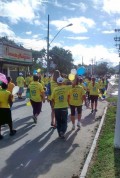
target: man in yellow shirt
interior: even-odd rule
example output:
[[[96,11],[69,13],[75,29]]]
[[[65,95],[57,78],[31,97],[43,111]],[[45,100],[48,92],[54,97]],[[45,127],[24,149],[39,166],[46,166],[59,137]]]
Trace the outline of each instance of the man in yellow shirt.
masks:
[[[52,107],[54,108],[56,121],[57,121],[57,128],[58,134],[60,138],[65,138],[65,133],[67,129],[67,124],[68,108],[68,88],[64,85],[62,85],[64,81],[65,80],[61,77],[58,77],[57,80],[58,86],[55,88],[54,89],[51,97],[52,101]]]
[[[24,91],[24,87],[25,81],[23,77],[23,75],[20,71],[19,75],[16,80],[17,84],[18,88],[19,86],[18,98],[21,99],[22,99],[22,94]]]
[[[91,107],[92,111],[91,109],[91,113],[95,112],[93,111],[97,112],[97,106],[98,102],[99,90],[100,86],[99,83],[96,82],[96,78],[93,77],[90,84],[88,86],[88,90],[90,93]]]
[[[30,100],[33,110],[33,119],[36,124],[37,122],[37,116],[40,114],[42,106],[42,101],[45,102],[45,97],[44,90],[42,84],[38,82],[39,77],[36,75],[34,75],[33,78],[33,83],[32,81],[28,87],[30,91]]]

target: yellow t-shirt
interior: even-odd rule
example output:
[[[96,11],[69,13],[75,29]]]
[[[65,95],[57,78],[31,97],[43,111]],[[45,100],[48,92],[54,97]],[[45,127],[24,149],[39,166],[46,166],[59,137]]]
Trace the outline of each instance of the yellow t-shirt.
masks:
[[[41,95],[44,91],[42,84],[36,81],[33,81],[33,83],[32,81],[28,87],[30,90],[30,99],[36,102],[41,102],[42,100],[42,96]]]
[[[99,95],[99,87],[100,89],[99,83],[96,82],[94,85],[94,87],[92,83],[93,82],[91,82],[88,87],[89,92],[90,90],[90,95]]]
[[[55,105],[54,106],[55,109],[60,108],[67,108],[68,106],[68,88],[64,85],[62,86],[58,86],[55,88],[54,89],[52,94],[51,99],[54,100]]]
[[[43,87],[44,89],[45,87],[45,83],[41,80],[40,84],[41,83]]]
[[[0,108],[10,108],[10,106],[8,102],[9,95],[11,94],[10,91],[5,90],[1,89],[0,90]]]
[[[27,85],[29,85],[32,80],[30,76],[27,76],[25,79],[26,86]]]
[[[82,105],[83,100],[82,99],[85,94],[85,91],[82,86],[78,85],[76,85],[76,86],[71,88],[69,91],[69,104],[74,106],[78,106]]]
[[[48,95],[48,99],[51,100],[51,96],[53,92],[54,88],[58,87],[58,84],[54,81],[52,80],[50,83],[51,95]]]
[[[43,77],[43,79],[42,79],[45,85],[49,84],[48,83],[48,77]]]
[[[17,77],[16,83],[17,81],[17,86],[22,87],[24,87],[24,83],[25,81],[23,77],[22,76],[18,76],[20,77]]]
[[[100,81],[99,83],[100,89],[102,89],[106,87],[106,83],[105,80],[103,84],[103,81]]]

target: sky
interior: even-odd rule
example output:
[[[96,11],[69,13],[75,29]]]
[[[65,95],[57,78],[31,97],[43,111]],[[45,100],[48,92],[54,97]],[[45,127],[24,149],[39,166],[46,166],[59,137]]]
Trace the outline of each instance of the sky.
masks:
[[[40,50],[44,48],[47,49],[48,18],[49,14],[49,38],[50,42],[53,41],[50,45],[50,49],[55,46],[61,47],[66,50],[70,50],[73,56],[74,64],[79,64],[83,63],[88,65],[93,63],[97,64],[101,62],[108,62],[109,65],[114,66],[118,65],[120,59],[119,57],[118,50],[115,45],[114,37],[119,36],[120,32],[115,32],[115,30],[120,28],[120,0],[0,0],[0,37],[6,36],[10,39],[14,40],[18,44],[23,45],[26,49]],[[66,26],[72,23],[72,26]],[[57,32],[59,34],[56,36]]]

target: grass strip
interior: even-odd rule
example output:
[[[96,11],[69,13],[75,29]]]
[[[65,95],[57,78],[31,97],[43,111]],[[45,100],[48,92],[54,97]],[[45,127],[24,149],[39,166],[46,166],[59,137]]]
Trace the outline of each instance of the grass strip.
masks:
[[[120,178],[120,149],[115,149],[114,146],[114,135],[115,129],[116,113],[117,105],[116,107],[117,102],[117,98],[113,97],[115,98],[109,98],[108,100],[109,104],[107,112],[105,117],[105,121],[101,132],[93,158],[89,167],[88,172],[86,178]]]

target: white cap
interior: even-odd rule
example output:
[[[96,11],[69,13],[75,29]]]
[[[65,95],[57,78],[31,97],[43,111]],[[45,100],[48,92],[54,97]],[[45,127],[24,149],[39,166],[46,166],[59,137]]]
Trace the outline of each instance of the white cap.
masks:
[[[19,75],[22,76],[23,75],[20,71]]]
[[[64,81],[64,80],[61,76],[57,78],[57,83],[63,83]]]

